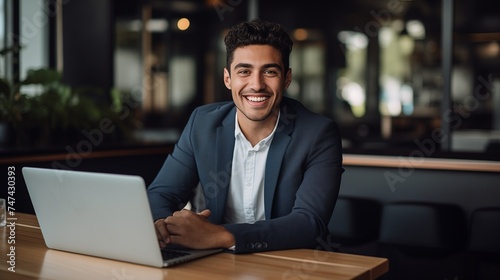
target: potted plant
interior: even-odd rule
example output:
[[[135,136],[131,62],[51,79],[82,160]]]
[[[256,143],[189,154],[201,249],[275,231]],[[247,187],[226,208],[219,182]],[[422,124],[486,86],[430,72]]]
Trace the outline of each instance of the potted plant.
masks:
[[[80,140],[82,136],[82,131],[89,130],[99,126],[99,122],[105,118],[111,120],[117,129],[111,133],[107,133],[105,140],[114,141],[120,140],[131,135],[130,132],[137,126],[137,122],[130,113],[127,118],[119,118],[121,93],[113,89],[108,96],[99,99],[110,102],[97,102],[94,98],[107,94],[101,89],[89,87],[85,88],[73,88],[61,82],[62,74],[53,69],[37,69],[28,71],[25,79],[17,83],[10,82],[4,78],[0,78],[0,145],[7,146],[49,146],[70,144]]]

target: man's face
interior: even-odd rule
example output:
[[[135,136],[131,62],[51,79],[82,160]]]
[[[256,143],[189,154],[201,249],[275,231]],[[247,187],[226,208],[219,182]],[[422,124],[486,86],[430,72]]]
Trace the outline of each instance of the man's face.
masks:
[[[277,114],[270,117],[274,110],[278,108],[280,102],[281,102],[284,90],[288,87],[291,81],[291,70],[284,73],[280,51],[269,45],[250,45],[238,48],[234,52],[233,60],[229,69],[224,68],[224,82],[227,88],[231,90],[233,100],[238,110],[238,119],[242,121],[261,122],[274,121]]]

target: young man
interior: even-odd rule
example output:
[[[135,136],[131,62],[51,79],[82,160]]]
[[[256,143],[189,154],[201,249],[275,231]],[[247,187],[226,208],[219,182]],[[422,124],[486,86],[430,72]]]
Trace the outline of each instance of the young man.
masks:
[[[316,248],[328,234],[328,225],[338,194],[343,171],[341,140],[338,127],[332,120],[309,111],[297,101],[282,96],[292,80],[292,71],[289,67],[289,57],[292,47],[292,41],[282,26],[257,19],[234,26],[226,36],[227,66],[224,70],[224,83],[231,92],[233,101],[204,105],[194,110],[178,142],[148,190],[158,238],[161,248],[171,243],[199,249],[208,248],[224,248],[240,253],[299,248]],[[194,196],[197,185],[202,194],[195,203],[204,205],[200,212],[181,210]]]

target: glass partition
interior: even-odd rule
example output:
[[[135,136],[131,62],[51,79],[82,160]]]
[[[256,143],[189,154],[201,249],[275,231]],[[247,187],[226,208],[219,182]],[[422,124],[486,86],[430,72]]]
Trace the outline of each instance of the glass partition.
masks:
[[[128,49],[128,58],[120,62],[118,55],[116,65],[130,60],[133,53],[136,73],[150,61],[157,59],[158,65],[154,80],[163,79],[164,89],[153,95],[143,90],[142,109],[146,117],[153,112],[149,107],[154,104],[165,118],[157,126],[167,128],[180,120],[174,112],[177,103],[195,105],[229,99],[229,95],[222,83],[222,69],[225,65],[225,55],[222,39],[228,26],[255,16],[283,23],[294,39],[294,48],[291,58],[293,81],[287,92],[289,96],[299,99],[312,110],[331,117],[340,124],[346,152],[382,154],[408,154],[416,150],[429,152],[425,156],[444,155],[448,157],[498,158],[495,154],[486,153],[499,140],[500,114],[499,70],[500,10],[490,1],[485,0],[470,2],[446,0],[440,1],[405,1],[391,0],[374,2],[359,0],[336,4],[334,9],[322,1],[290,1],[285,5],[271,1],[210,1],[203,4],[194,1],[186,6],[148,4],[150,20],[167,20],[166,28],[156,35],[143,28],[136,27],[134,42]],[[446,109],[446,95],[443,56],[451,52],[450,89],[451,104]],[[183,18],[190,19],[190,37],[176,28],[175,19]],[[442,149],[442,124],[449,126],[451,149]],[[452,35],[451,49],[445,50],[443,28],[449,28]],[[450,26],[443,25],[443,12],[450,12],[452,16]],[[130,23],[147,22],[143,15],[137,13]],[[442,10],[446,1],[451,2],[451,11]],[[137,44],[141,44],[142,52],[137,51]],[[192,49],[192,44],[203,45]],[[159,99],[157,93],[166,97]],[[155,69],[151,64],[146,69]],[[192,108],[179,105],[186,110]]]
[[[194,107],[207,103],[231,99],[222,81],[225,56],[223,37],[229,27],[241,21],[256,17],[282,23],[292,35],[294,46],[290,62],[293,70],[293,81],[286,94],[301,101],[312,110],[336,119],[341,129],[345,151],[350,153],[405,155],[418,151],[428,156],[462,157],[499,160],[500,126],[500,9],[494,0],[465,1],[443,0],[404,1],[400,0],[369,1],[361,0],[337,2],[333,7],[324,1],[287,1],[285,5],[278,1],[198,1],[136,1],[115,1],[109,20],[113,22],[115,36],[113,43],[114,87],[130,95],[134,101],[134,114],[141,124],[137,134],[143,136],[152,131],[158,133],[155,141],[174,142]],[[29,35],[30,26],[39,28],[38,37],[29,38],[29,50],[21,60],[22,69],[46,64],[47,41],[57,40],[51,28],[45,29],[44,22],[47,18],[39,17],[40,12],[50,19],[51,11],[44,3],[54,3],[54,0],[20,1],[17,17],[20,21],[19,34],[23,38]],[[7,11],[13,2],[2,0],[0,15],[4,24]],[[3,69],[12,69],[11,62],[2,59]],[[28,21],[38,23],[34,26],[21,24]],[[6,37],[4,32],[0,39],[5,43]],[[72,1],[65,1],[62,5],[71,5]]]

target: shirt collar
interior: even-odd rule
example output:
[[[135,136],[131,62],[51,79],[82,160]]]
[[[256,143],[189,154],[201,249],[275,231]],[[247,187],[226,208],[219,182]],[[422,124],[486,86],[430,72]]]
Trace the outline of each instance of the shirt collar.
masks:
[[[278,112],[278,116],[273,130],[267,137],[262,140],[257,144],[256,144],[254,148],[258,150],[259,149],[265,145],[269,145],[271,141],[272,140],[278,125],[280,117],[281,112],[279,110]],[[242,132],[239,125],[238,120],[237,110],[236,109],[235,118],[235,132],[234,134],[236,139],[238,139],[238,135],[239,136],[248,141]]]

